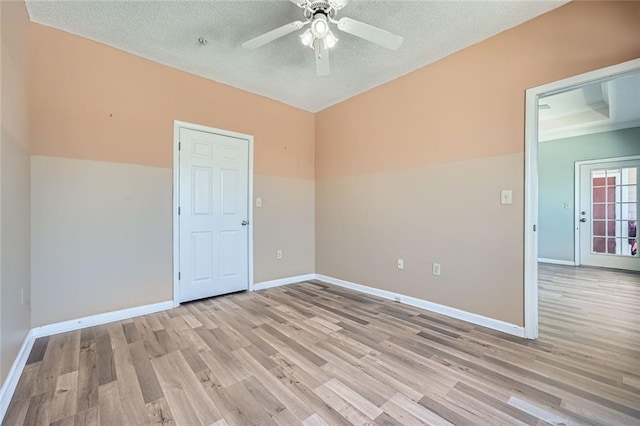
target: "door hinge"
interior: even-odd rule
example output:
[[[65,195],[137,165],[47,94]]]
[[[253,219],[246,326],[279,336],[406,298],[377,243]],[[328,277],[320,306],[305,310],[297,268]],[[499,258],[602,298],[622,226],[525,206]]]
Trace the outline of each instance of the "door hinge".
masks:
[[[181,149],[181,142],[179,142],[178,147],[179,152]]]
[[[533,227],[533,231],[536,232],[537,230],[537,225],[534,224]]]
[[[181,213],[181,209],[182,208],[178,207],[178,215],[182,214]]]
[[[181,272],[178,272],[178,280],[182,279],[181,278]]]

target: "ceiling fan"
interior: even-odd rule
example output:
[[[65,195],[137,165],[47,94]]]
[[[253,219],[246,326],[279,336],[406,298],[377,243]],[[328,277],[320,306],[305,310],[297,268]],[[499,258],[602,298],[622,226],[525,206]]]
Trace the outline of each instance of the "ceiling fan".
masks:
[[[298,20],[282,26],[252,39],[242,44],[242,48],[255,49],[304,27],[310,23],[309,28],[300,35],[301,42],[314,52],[316,64],[316,72],[318,76],[328,75],[330,71],[329,62],[329,50],[337,44],[338,39],[331,30],[330,24],[335,24],[337,29],[392,50],[397,50],[403,42],[403,37],[371,25],[346,17],[336,20],[337,13],[348,4],[348,0],[289,0],[303,10],[304,21]]]

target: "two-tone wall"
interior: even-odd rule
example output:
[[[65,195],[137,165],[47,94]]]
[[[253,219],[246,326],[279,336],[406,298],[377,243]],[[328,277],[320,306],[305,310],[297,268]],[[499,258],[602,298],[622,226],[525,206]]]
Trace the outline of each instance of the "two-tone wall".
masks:
[[[24,3],[1,1],[0,6],[1,38],[1,104],[0,120],[1,124],[0,149],[0,385],[4,380],[30,328],[30,229],[30,167],[29,156],[27,67],[28,63],[29,21]]]
[[[36,24],[31,24],[30,88],[30,129],[32,140],[32,274],[33,298],[32,327],[172,299],[172,202],[173,120],[180,120],[247,134],[254,135],[254,195],[263,199],[263,206],[254,210],[254,280],[260,282],[314,272],[314,115],[275,101],[207,80],[68,33]],[[277,249],[283,250],[283,259],[276,260]]]
[[[247,92],[206,80],[52,28],[30,23],[29,70],[14,77],[25,88],[24,76],[28,74],[29,138],[32,153],[30,178],[27,161],[14,185],[31,186],[31,221],[32,327],[171,299],[171,222],[173,119],[254,135],[254,196],[263,198],[263,207],[254,209],[255,281],[260,282],[312,272],[405,294],[522,326],[523,320],[523,283],[524,89],[640,56],[640,2],[579,2],[570,4],[315,115]],[[20,217],[28,236],[29,198],[20,203]],[[500,189],[512,189],[514,204],[499,205]],[[431,262],[441,263],[442,276],[431,276]],[[11,218],[2,198],[2,223]],[[13,262],[3,243],[2,262]],[[405,259],[405,270],[396,269],[397,258]],[[283,249],[284,259],[276,260],[277,249]]]
[[[384,85],[316,114],[316,273],[419,298],[518,325],[523,325],[524,156],[525,89],[640,57],[640,2],[573,2]],[[513,205],[500,205],[500,189],[513,190]],[[433,262],[441,264],[441,276],[431,275]],[[397,269],[397,258],[404,258],[404,270]]]
[[[539,249],[539,258],[574,262],[575,174],[575,162],[580,161],[640,155],[640,127],[561,139],[544,142],[539,145]],[[565,208],[566,203],[572,208]]]

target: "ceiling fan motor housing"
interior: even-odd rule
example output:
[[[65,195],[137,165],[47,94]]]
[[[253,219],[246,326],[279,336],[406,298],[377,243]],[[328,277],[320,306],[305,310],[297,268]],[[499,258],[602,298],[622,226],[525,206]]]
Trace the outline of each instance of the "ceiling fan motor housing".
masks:
[[[328,18],[334,19],[337,10],[333,8],[329,2],[325,1],[310,1],[306,4],[305,11],[305,16],[309,19],[313,19],[316,15],[321,14]]]

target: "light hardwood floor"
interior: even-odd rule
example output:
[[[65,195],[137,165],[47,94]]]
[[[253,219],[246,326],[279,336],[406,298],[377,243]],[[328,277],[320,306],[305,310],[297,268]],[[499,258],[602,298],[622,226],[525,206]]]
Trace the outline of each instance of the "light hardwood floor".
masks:
[[[540,269],[540,339],[528,341],[403,305],[316,282],[291,285],[253,293],[242,293],[190,303],[169,311],[40,339],[34,346],[3,424],[47,425],[230,424],[332,425],[337,424],[546,424],[640,424],[640,275],[591,269],[542,265]]]

